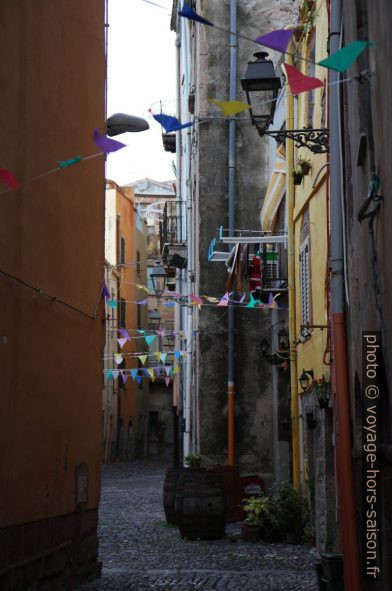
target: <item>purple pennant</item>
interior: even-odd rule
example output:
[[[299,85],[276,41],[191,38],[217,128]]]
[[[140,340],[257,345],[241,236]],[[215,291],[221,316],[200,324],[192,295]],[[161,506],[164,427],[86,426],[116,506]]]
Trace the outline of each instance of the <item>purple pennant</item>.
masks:
[[[182,10],[178,12],[179,16],[184,17],[189,19],[206,25],[213,26],[214,26],[214,24],[206,19],[205,19],[199,15],[194,11],[188,5],[184,5]]]
[[[106,298],[104,299],[109,299],[111,298],[111,294],[107,286],[106,287],[106,283],[104,283],[102,290],[102,295]]]
[[[154,367],[154,372],[156,377],[159,377],[160,375],[161,369],[160,367],[156,367],[155,369]]]
[[[157,115],[153,115],[153,118],[161,124],[164,128],[167,133],[176,131],[192,126],[194,122],[189,122],[182,125],[179,120],[175,117],[163,114],[159,114]]]
[[[294,29],[285,30],[279,29],[266,34],[259,37],[254,40],[261,45],[274,49],[283,53],[285,53],[287,49],[288,44],[294,32]]]
[[[93,139],[95,143],[104,153],[108,153],[117,151],[127,146],[121,142],[114,140],[103,135],[99,133],[98,129],[95,129],[93,136]]]
[[[121,337],[125,338],[130,341],[131,339],[130,335],[129,334],[127,329],[123,328],[119,328],[119,333],[123,336]]]

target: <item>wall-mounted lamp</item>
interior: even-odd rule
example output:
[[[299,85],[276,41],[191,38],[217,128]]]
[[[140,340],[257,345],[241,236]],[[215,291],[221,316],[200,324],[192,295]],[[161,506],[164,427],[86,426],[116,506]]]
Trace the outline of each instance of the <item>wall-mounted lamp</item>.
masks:
[[[145,119],[131,115],[126,114],[122,113],[116,113],[109,117],[106,122],[107,135],[112,137],[123,133],[130,132],[137,132],[144,131],[149,129],[149,124]]]
[[[268,135],[274,138],[278,143],[282,143],[286,138],[293,139],[297,147],[305,147],[314,153],[323,153],[329,151],[328,136],[328,130],[324,128],[318,129],[307,128],[292,130],[267,130],[268,126],[273,122],[277,96],[281,85],[280,79],[275,73],[272,61],[267,59],[268,53],[264,52],[258,52],[254,54],[257,60],[249,62],[245,77],[241,81],[242,87],[246,94],[247,101],[251,108],[249,110],[252,123],[257,129],[260,136]]]
[[[151,328],[152,329],[156,329],[160,328],[161,316],[158,310],[156,309],[155,309],[150,311],[149,312],[148,316],[149,320],[149,324]]]
[[[287,351],[290,347],[289,337],[289,333],[285,327],[284,327],[278,331],[278,337],[279,349],[283,351]]]
[[[310,379],[314,380],[314,374],[313,369],[309,370],[304,370],[303,368],[303,371],[299,379],[302,390],[305,391],[308,387]]]

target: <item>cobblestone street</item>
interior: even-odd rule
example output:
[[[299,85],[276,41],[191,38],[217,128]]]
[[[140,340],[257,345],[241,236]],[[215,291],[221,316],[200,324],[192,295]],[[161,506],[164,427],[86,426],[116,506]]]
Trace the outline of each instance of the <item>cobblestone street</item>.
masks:
[[[174,589],[181,591],[199,590],[206,591],[220,590],[247,591],[314,591],[318,589],[313,567],[314,560],[308,548],[299,546],[278,544],[254,544],[242,542],[233,535],[223,540],[213,541],[182,541],[177,528],[166,524],[162,504],[162,486],[167,465],[161,460],[144,460],[130,463],[115,464],[103,467],[103,483],[100,511],[100,559],[103,563],[102,578],[79,587],[78,591],[129,590],[142,591],[157,590],[164,591]],[[226,526],[226,533],[233,534],[239,531],[239,524]]]

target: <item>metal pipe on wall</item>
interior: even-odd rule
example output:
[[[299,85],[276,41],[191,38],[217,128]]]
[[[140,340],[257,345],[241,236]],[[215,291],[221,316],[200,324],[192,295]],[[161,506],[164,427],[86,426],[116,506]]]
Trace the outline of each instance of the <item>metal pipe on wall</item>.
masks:
[[[293,486],[299,492],[301,487],[300,474],[299,418],[298,391],[297,362],[296,331],[296,303],[295,280],[295,247],[294,224],[294,188],[292,171],[294,167],[294,141],[291,139],[286,139],[286,167],[288,215],[288,285],[289,307],[290,361],[291,399],[292,446]],[[294,129],[294,99],[287,85],[286,92],[286,130]],[[291,65],[292,61],[291,56],[287,56],[287,62]]]
[[[234,379],[234,309],[232,305],[229,305],[228,312],[228,389],[227,393],[228,397],[228,465],[234,465],[235,461],[235,402]],[[235,187],[236,155],[235,151],[236,145],[236,123],[233,118],[229,122],[228,168],[228,191],[229,203],[228,222],[229,234],[233,236],[235,213]],[[230,0],[230,30],[233,34],[230,35],[230,81],[229,100],[236,100],[237,70],[237,4],[236,0]]]
[[[351,421],[347,348],[344,300],[344,259],[342,198],[341,191],[342,162],[340,149],[341,133],[339,122],[340,102],[339,73],[330,70],[329,102],[330,134],[330,203],[331,249],[330,267],[331,271],[331,313],[333,360],[333,368],[335,376],[334,419],[336,450],[336,464],[337,468],[340,508],[341,534],[343,547],[344,583],[346,591],[356,591],[361,588],[359,545],[356,517],[356,505],[354,485]],[[337,51],[340,45],[342,17],[342,0],[330,0],[331,14],[330,27],[333,34],[330,38],[330,53]]]

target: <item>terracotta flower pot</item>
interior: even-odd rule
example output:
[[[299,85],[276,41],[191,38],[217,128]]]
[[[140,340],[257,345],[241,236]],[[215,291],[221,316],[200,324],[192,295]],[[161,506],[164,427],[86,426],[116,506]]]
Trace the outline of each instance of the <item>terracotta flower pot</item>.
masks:
[[[293,173],[294,186],[295,185],[301,185],[303,177],[303,174],[301,173]]]
[[[302,173],[305,176],[309,175],[310,169],[311,169],[311,165],[308,163],[301,163],[300,165]]]
[[[252,525],[245,522],[244,521],[241,525],[242,535],[242,539],[247,542],[251,542],[253,543],[258,541],[260,532],[260,527],[257,525]]]

